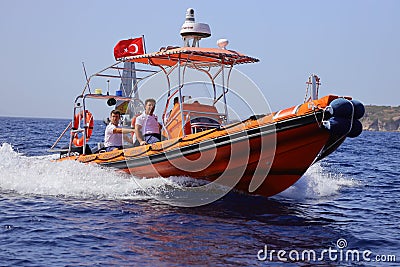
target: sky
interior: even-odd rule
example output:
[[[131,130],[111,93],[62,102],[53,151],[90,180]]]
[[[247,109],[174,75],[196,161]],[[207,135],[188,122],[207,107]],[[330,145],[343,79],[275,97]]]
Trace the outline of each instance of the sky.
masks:
[[[331,94],[350,96],[367,104],[400,106],[400,0],[359,0],[313,1],[309,0],[255,1],[160,1],[48,0],[0,0],[1,15],[0,20],[0,116],[38,117],[49,118],[71,118],[74,98],[81,93],[85,83],[85,77],[82,68],[83,61],[89,75],[114,63],[113,48],[119,40],[144,35],[147,52],[158,51],[161,46],[184,44],[178,32],[184,21],[186,9],[190,7],[195,9],[196,21],[210,24],[212,36],[199,44],[204,47],[216,47],[216,40],[226,37],[229,41],[228,49],[232,49],[260,59],[258,63],[238,66],[238,70],[248,75],[264,94],[273,111],[303,103],[306,86],[305,82],[310,74],[315,73],[321,78],[320,96]]]

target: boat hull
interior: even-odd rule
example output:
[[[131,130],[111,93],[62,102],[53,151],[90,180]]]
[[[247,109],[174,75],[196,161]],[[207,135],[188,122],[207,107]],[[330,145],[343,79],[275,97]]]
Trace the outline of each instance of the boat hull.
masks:
[[[226,186],[231,186],[238,190],[251,194],[271,196],[283,191],[295,183],[314,162],[328,140],[330,136],[327,130],[319,127],[314,114],[271,125],[250,129],[244,132],[223,136],[160,153],[138,158],[123,158],[117,161],[100,163],[100,165],[119,169],[139,177],[147,178],[154,177],[186,176],[211,181],[215,181]],[[250,186],[252,179],[260,186]]]

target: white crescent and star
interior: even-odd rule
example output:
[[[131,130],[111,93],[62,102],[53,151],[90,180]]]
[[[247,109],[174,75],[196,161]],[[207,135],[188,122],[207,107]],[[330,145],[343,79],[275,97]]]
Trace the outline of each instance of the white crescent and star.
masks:
[[[132,55],[136,55],[139,51],[140,48],[139,48],[138,44],[134,44],[134,43],[128,46],[123,48],[122,50],[123,51],[119,50],[126,55],[128,54]]]
[[[127,53],[134,54],[138,53],[139,48],[137,44],[132,44],[128,46],[128,47],[124,48],[124,53]],[[133,49],[129,48],[133,46],[134,48],[133,52],[132,50]]]

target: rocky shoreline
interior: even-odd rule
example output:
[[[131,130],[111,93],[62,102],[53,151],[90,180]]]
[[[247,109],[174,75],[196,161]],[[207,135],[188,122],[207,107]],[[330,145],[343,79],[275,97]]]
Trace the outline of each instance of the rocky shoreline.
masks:
[[[365,113],[364,117],[360,120],[363,126],[363,130],[376,131],[381,131],[400,132],[400,106],[396,107],[389,106],[385,106],[365,105]]]

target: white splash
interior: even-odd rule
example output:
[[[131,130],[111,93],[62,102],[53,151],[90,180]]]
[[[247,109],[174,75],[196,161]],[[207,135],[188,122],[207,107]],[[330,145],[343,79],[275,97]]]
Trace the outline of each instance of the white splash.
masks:
[[[187,178],[178,178],[171,180],[162,178],[142,179],[138,182],[137,178],[127,174],[117,172],[111,169],[106,169],[94,164],[84,164],[73,161],[54,162],[55,156],[28,157],[14,151],[11,145],[4,143],[0,148],[0,191],[10,191],[22,194],[29,194],[51,196],[58,196],[82,198],[121,199],[145,199],[150,198],[146,192],[158,193],[168,187],[179,187],[187,182]]]
[[[310,167],[303,177],[292,186],[283,192],[277,195],[281,197],[293,199],[318,199],[331,196],[338,194],[343,187],[351,187],[359,185],[359,182],[351,178],[346,177],[341,174],[337,173],[331,173],[323,168],[319,162]]]

